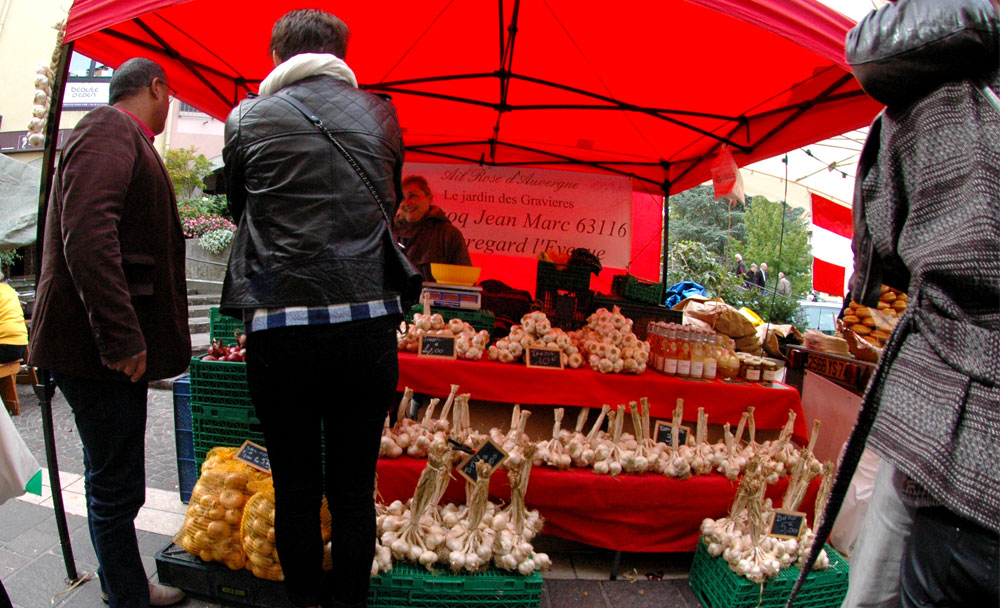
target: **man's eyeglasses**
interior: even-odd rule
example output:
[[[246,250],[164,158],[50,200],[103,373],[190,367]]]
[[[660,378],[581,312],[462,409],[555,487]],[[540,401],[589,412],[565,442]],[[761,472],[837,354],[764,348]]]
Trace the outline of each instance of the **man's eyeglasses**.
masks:
[[[158,82],[162,84],[167,88],[168,92],[168,101],[173,102],[176,97],[176,90],[166,82],[157,78],[153,83]]]

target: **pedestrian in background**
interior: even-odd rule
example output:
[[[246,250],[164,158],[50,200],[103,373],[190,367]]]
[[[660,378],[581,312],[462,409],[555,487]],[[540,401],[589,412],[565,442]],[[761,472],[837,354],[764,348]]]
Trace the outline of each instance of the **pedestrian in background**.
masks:
[[[275,534],[288,597],[297,606],[365,606],[376,537],[373,493],[381,430],[398,381],[396,330],[402,318],[399,286],[386,277],[393,256],[390,223],[402,194],[403,142],[394,107],[386,100],[361,90],[345,58],[350,31],[341,19],[320,9],[290,11],[274,24],[269,48],[275,68],[260,85],[260,97],[244,100],[227,118],[223,153],[230,208],[238,225],[220,302],[224,313],[242,316],[247,326],[247,378],[251,397],[267,443],[275,492]],[[320,513],[324,492],[333,518],[331,584],[324,578]],[[325,435],[325,487],[321,443]],[[323,129],[305,115],[316,115]]]
[[[783,272],[779,271],[778,276],[778,281],[776,287],[777,296],[778,295],[787,297],[792,295],[792,289],[790,281],[788,280]]]
[[[24,313],[17,292],[5,282],[4,274],[0,271],[0,364],[13,362],[23,358],[25,354],[28,341],[27,327],[25,322]]]
[[[187,368],[191,352],[187,312],[184,238],[171,182],[152,138],[164,130],[171,93],[163,68],[149,59],[135,58],[122,63],[110,80],[109,105],[96,108],[83,117],[67,139],[61,155],[46,220],[40,275],[33,321],[30,365],[49,370],[72,409],[83,446],[88,523],[98,563],[101,589],[112,607],[166,606],[184,598],[179,590],[149,583],[139,553],[134,520],[145,500],[145,435],[148,380],[177,376]]]

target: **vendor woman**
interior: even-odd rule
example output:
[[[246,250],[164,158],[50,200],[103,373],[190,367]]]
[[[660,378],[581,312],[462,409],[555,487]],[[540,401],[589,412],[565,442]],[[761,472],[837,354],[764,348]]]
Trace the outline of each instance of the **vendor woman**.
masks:
[[[442,209],[433,204],[433,196],[426,179],[422,176],[410,175],[401,180],[404,197],[395,217],[395,228],[396,236],[404,246],[409,259],[420,271],[426,281],[434,281],[430,268],[430,263],[439,263],[472,266],[465,239],[460,230],[451,223]]]

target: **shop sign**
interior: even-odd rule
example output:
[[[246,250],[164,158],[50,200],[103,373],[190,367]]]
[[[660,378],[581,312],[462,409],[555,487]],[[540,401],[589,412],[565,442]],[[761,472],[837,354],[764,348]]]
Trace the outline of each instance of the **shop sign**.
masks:
[[[625,268],[631,259],[632,187],[629,178],[589,173],[518,167],[498,167],[458,164],[406,163],[403,175],[421,175],[427,179],[433,194],[433,201],[464,234],[470,253],[507,255],[534,259],[540,253],[549,249],[564,253],[579,246],[594,251],[606,266]]]
[[[63,110],[89,110],[109,103],[110,78],[95,79],[69,80],[66,84],[63,100]]]

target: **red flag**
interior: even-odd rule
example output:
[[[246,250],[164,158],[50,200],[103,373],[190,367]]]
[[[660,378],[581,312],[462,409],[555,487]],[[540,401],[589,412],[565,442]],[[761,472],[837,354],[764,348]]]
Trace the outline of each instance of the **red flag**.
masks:
[[[812,214],[813,218],[812,223],[822,228],[849,239],[853,237],[853,225],[852,210],[815,193],[811,193]]]
[[[813,289],[817,291],[836,296],[845,297],[845,292],[844,288],[845,282],[845,268],[814,257],[813,264]]]

